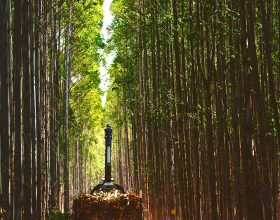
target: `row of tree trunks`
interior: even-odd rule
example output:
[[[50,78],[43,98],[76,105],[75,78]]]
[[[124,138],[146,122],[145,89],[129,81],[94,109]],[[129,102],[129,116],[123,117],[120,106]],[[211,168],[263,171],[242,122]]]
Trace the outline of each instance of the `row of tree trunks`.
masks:
[[[64,45],[61,45],[62,31],[65,27],[61,27],[62,7],[70,14],[72,13],[70,9],[71,3],[67,5],[62,2],[46,0],[35,1],[31,0],[20,0],[16,1],[4,0],[0,3],[1,28],[0,47],[1,53],[0,57],[1,87],[1,171],[1,207],[5,210],[3,219],[48,219],[53,210],[59,208],[60,201],[64,199],[64,211],[70,213],[69,182],[69,177],[64,180],[64,197],[59,196],[61,188],[59,176],[63,173],[69,175],[68,157],[69,153],[69,129],[68,122],[69,116],[68,112],[69,104],[69,84],[71,68],[70,57],[63,64],[61,60]],[[59,151],[59,137],[66,139],[63,152]],[[66,78],[62,78],[61,69],[67,67]],[[59,160],[63,154],[65,167],[60,167]],[[63,96],[65,101],[65,105],[59,104]],[[67,16],[69,27],[71,23],[71,17]],[[63,88],[61,82],[65,80],[67,82]],[[64,123],[60,123],[60,117],[64,117]],[[69,40],[72,32],[67,32]],[[65,134],[58,132],[64,128]],[[71,43],[67,42],[69,48]],[[59,108],[63,108],[63,113]]]
[[[113,36],[114,45],[117,52],[116,63],[121,66],[119,76],[128,80],[121,83],[115,82],[120,89],[115,91],[119,105],[123,104],[127,108],[116,112],[118,118],[122,118],[125,113],[125,121],[118,123],[119,154],[131,156],[133,167],[126,162],[116,168],[119,175],[123,175],[124,170],[130,170],[130,176],[137,191],[142,190],[144,196],[143,200],[146,208],[145,217],[149,219],[176,219],[176,216],[183,219],[279,219],[279,196],[277,192],[279,185],[279,154],[277,148],[279,141],[279,87],[277,83],[279,70],[279,38],[278,3],[274,1],[209,1],[203,0],[191,1],[173,0],[168,2],[138,0],[124,6],[133,13],[128,15],[129,20],[121,20],[114,30],[126,35],[125,43]],[[122,153],[123,143],[127,143],[127,133],[129,133],[129,152]],[[122,13],[118,12],[116,16],[122,18]],[[131,30],[125,32],[122,25]],[[130,27],[130,18],[135,24]],[[127,122],[130,131],[126,132]]]

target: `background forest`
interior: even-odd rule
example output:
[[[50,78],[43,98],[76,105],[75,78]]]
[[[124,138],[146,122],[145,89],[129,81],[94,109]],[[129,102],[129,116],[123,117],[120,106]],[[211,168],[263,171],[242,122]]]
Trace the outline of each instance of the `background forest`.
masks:
[[[153,220],[176,219],[221,219],[280,219],[279,177],[280,135],[279,105],[280,87],[280,0],[114,0],[111,9],[115,18],[110,28],[111,36],[109,42],[104,41],[101,31],[103,17],[102,0],[0,0],[0,140],[1,157],[0,200],[1,214],[6,219],[51,219],[60,215],[69,218],[73,197],[87,192],[102,179],[104,158],[103,128],[109,121],[114,129],[113,147],[114,177],[128,191],[143,192],[145,219]],[[106,104],[102,106],[101,97],[104,93],[100,88],[100,63],[105,59],[101,49],[114,54],[114,60],[109,70],[111,81]]]

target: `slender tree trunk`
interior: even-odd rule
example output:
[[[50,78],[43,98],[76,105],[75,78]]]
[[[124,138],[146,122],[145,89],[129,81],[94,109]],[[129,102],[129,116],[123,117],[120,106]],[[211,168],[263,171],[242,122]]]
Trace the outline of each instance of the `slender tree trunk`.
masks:
[[[65,104],[64,135],[65,140],[64,157],[64,209],[65,213],[69,213],[70,212],[69,201],[69,97],[70,87],[69,82],[70,84],[71,64],[71,51],[70,47],[72,28],[70,23],[67,28],[66,38],[67,40],[67,45],[65,46],[66,56],[66,61],[65,65],[66,69],[65,84],[64,92],[65,102],[64,106]],[[69,15],[71,19],[72,7],[71,2],[69,6],[68,4],[69,10]]]
[[[24,0],[22,7],[23,24],[22,35],[22,40],[23,72],[23,90],[22,94],[23,98],[23,173],[24,177],[23,182],[23,196],[25,199],[23,206],[23,216],[25,220],[31,219],[31,186],[32,188],[31,181],[31,145],[30,122],[30,96],[31,98],[30,89],[30,75],[29,52],[29,44],[30,46],[29,35],[30,35],[29,30],[30,19],[29,14],[29,0]]]
[[[9,95],[8,97],[9,86],[8,81],[9,77],[9,66],[8,59],[9,55],[8,48],[8,21],[9,23],[8,4],[9,6],[8,0],[2,0],[0,3],[0,57],[1,87],[1,92],[0,90],[1,98],[1,117],[0,115],[1,130],[0,134],[1,134],[1,178],[0,199],[2,203],[3,209],[5,210],[5,214],[4,219],[9,219],[10,211],[10,201],[9,203],[10,198],[9,194],[10,186],[9,168],[10,164],[9,159],[10,150],[9,135]]]
[[[14,80],[13,84],[14,90],[14,116],[15,114],[14,121],[15,125],[14,136],[15,140],[14,157],[14,178],[15,182],[14,191],[15,195],[19,195],[13,197],[14,209],[14,216],[15,220],[21,219],[21,205],[22,185],[22,181],[21,174],[22,176],[21,155],[22,150],[21,135],[22,128],[21,117],[21,88],[22,66],[22,49],[21,51],[22,33],[21,29],[22,27],[22,1],[18,0],[20,1],[15,1],[14,6],[14,32],[13,53],[13,57],[14,65],[13,69],[14,73]]]

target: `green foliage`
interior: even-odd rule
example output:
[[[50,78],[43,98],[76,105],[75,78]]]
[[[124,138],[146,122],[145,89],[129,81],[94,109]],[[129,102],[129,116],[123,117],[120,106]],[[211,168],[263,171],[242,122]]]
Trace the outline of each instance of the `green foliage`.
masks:
[[[103,40],[100,34],[100,31],[102,24],[103,13],[101,5],[101,1],[96,1],[93,5],[92,1],[84,0],[86,1],[76,3],[76,8],[82,12],[77,19],[75,27],[75,49],[73,52],[73,60],[74,74],[78,76],[82,75],[90,75],[94,76],[98,78],[99,77],[98,73],[99,67],[100,54],[98,53],[99,49],[104,47]]]
[[[66,220],[70,219],[70,214],[68,213],[64,213],[60,210],[59,209],[55,209],[51,212],[51,216],[50,219],[53,220]]]
[[[72,58],[71,84],[69,116],[70,136],[70,158],[74,158],[70,162],[70,169],[74,171],[73,175],[78,172],[78,165],[76,159],[77,154],[81,154],[80,156],[83,160],[81,165],[83,170],[88,170],[87,176],[91,182],[91,186],[95,185],[103,173],[103,131],[104,123],[102,123],[104,109],[102,108],[101,99],[102,92],[99,88],[100,81],[99,62],[103,59],[99,51],[105,47],[100,31],[102,26],[103,12],[102,7],[103,1],[99,0],[84,0],[74,2],[74,12],[72,20],[76,22],[73,25],[73,42],[71,50]],[[67,22],[66,16],[62,22]]]

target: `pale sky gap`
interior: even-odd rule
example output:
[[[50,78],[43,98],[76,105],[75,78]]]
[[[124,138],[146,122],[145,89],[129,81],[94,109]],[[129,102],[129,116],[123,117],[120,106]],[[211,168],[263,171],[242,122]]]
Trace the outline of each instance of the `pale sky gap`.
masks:
[[[108,72],[108,70],[114,58],[114,56],[111,52],[111,54],[106,54],[103,49],[101,52],[105,57],[105,64],[102,62],[100,62],[100,74],[101,82],[99,86],[100,88],[104,93],[104,94],[101,98],[102,102],[102,106],[104,107],[106,102],[108,87],[109,89],[110,78]],[[105,43],[109,40],[110,36],[110,34],[108,30],[107,30],[110,26],[111,25],[114,18],[110,10],[110,6],[113,0],[105,0],[102,7],[104,11],[103,25],[101,31],[101,35],[103,36]]]

